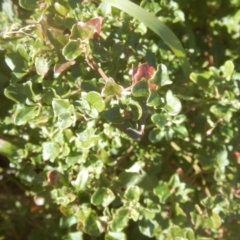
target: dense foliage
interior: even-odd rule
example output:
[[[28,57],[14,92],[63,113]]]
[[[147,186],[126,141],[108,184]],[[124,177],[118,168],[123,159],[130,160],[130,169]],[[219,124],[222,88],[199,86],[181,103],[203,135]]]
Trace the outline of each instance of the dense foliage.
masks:
[[[238,239],[240,219],[240,166],[239,123],[240,97],[239,85],[240,75],[239,41],[240,33],[240,1],[209,0],[197,1],[174,0],[150,1],[105,0],[99,1],[53,0],[3,0],[0,7],[0,184],[0,212],[1,218],[0,239],[104,239],[108,240],[123,239],[193,240],[228,239]]]

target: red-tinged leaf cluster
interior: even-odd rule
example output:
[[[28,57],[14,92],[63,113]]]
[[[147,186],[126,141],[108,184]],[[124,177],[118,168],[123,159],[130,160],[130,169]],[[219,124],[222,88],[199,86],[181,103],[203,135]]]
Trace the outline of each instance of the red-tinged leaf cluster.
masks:
[[[136,67],[133,67],[132,78],[132,83],[134,84],[141,80],[143,78],[145,78],[147,81],[151,79],[155,73],[156,71],[156,69],[148,64],[149,63],[142,63],[144,64],[140,64]],[[154,89],[158,88],[157,87],[157,85],[149,83],[148,84],[149,88]]]

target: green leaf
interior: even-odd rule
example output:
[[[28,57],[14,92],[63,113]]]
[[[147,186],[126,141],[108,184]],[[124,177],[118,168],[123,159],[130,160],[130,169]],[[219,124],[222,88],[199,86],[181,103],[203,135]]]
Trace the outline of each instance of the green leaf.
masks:
[[[72,216],[73,212],[71,207],[69,206],[61,206],[60,209],[61,213],[62,213],[66,216]]]
[[[34,10],[39,7],[38,6],[38,5],[36,1],[28,0],[19,0],[19,5],[23,8],[29,10]]]
[[[171,196],[171,194],[168,184],[164,182],[160,181],[157,187],[155,187],[153,191],[155,195],[157,195],[159,197],[160,203],[165,203],[167,199]]]
[[[109,4],[105,3],[101,3],[98,8],[99,8],[99,9],[104,16],[108,16],[112,14],[111,7]]]
[[[143,114],[143,110],[141,106],[138,102],[131,99],[130,100],[127,105],[128,105],[128,106],[130,109],[130,119],[134,121],[138,121],[142,116]]]
[[[114,232],[108,231],[110,232],[107,232],[104,239],[107,240],[127,240],[126,234],[123,232]]]
[[[42,144],[43,150],[42,152],[43,160],[50,160],[48,161],[53,162],[59,155],[60,151],[60,147],[57,143],[51,142],[45,142]]]
[[[112,123],[119,124],[123,123],[124,121],[124,120],[121,114],[120,115],[120,110],[118,106],[114,106],[114,107],[105,111],[104,111],[103,115],[106,120]]]
[[[167,125],[169,121],[169,117],[164,114],[153,114],[151,117],[152,122],[159,128],[162,129],[164,129],[166,125]]]
[[[182,123],[186,120],[186,116],[184,115],[178,115],[174,117],[172,121],[172,123],[177,124],[175,125],[180,125]]]
[[[84,161],[85,163],[85,158],[83,156],[79,156],[79,154],[75,154],[77,155],[70,155],[66,158],[66,162],[68,166],[72,166],[78,163],[79,164],[83,163]]]
[[[21,103],[25,102],[26,98],[26,95],[24,93],[24,86],[21,84],[11,84],[6,88],[4,89],[4,93],[6,97],[18,103],[19,103],[23,104]]]
[[[112,189],[106,188],[98,188],[92,196],[91,199],[91,203],[94,205],[99,206],[97,205],[102,205],[103,207],[107,207],[115,198],[115,196],[111,190]]]
[[[141,161],[136,161],[131,167],[125,170],[127,172],[133,172],[131,173],[135,172],[138,173],[144,168],[145,164]],[[131,187],[130,185],[128,189],[131,190],[132,185]],[[130,192],[131,194],[131,191]]]
[[[161,38],[163,39],[163,40],[172,50],[179,58],[181,62],[184,73],[187,77],[189,76],[190,72],[190,68],[189,63],[186,57],[185,52],[180,42],[177,38],[175,34],[163,23],[156,17],[151,13],[131,2],[127,0],[100,0],[103,2],[108,3],[113,6],[127,13],[145,24]]]
[[[39,115],[40,111],[40,107],[38,106],[30,107],[23,105],[18,105],[15,116],[14,121],[16,125],[23,125],[27,123],[31,120],[35,118]]]
[[[215,203],[214,200],[215,202],[215,197],[210,196],[205,198],[201,201],[201,203],[202,205],[209,209],[215,208],[214,207]]]
[[[69,203],[73,202],[76,198],[76,196],[70,192],[67,193],[66,190],[68,189],[64,188],[57,188],[52,191],[52,196],[56,201],[56,203],[64,207],[66,207]]]
[[[203,90],[209,90],[209,86],[210,88],[213,84],[214,82],[215,81],[211,79],[211,75],[212,75],[210,72],[206,71],[207,72],[197,73],[191,73],[190,75],[190,79],[195,83],[200,86]]]
[[[18,44],[17,47],[17,52],[23,57],[26,62],[29,62],[30,61],[30,57],[28,51],[27,53],[27,48],[23,45],[22,44]]]
[[[149,106],[156,107],[160,105],[161,103],[162,105],[162,100],[157,91],[153,90],[154,89],[149,89],[150,93],[148,98],[147,101],[147,105]]]
[[[28,72],[29,68],[27,60],[25,58],[25,53],[24,56],[20,53],[22,53],[22,51],[20,52],[14,52],[6,53],[5,57],[5,61],[8,66],[12,71],[15,77],[19,79],[26,75]]]
[[[228,151],[224,148],[220,150],[219,150],[215,153],[214,162],[215,162],[215,166],[218,166],[219,169],[223,171],[224,171],[225,167],[229,165],[230,161],[229,163],[228,156]]]
[[[166,95],[166,105],[162,108],[167,111],[169,115],[174,116],[180,113],[180,112],[182,108],[181,102],[179,100],[176,96],[174,96],[171,90],[168,90],[167,94]]]
[[[177,239],[178,237],[183,238],[184,238],[184,230],[177,226],[172,226],[172,228],[171,226],[169,230],[172,238],[173,239]]]
[[[26,102],[27,98],[30,100],[35,102],[40,100],[40,97],[36,95],[35,94],[32,88],[32,82],[30,81],[25,82],[27,83],[20,84],[16,84],[18,83],[10,84],[7,88],[6,87],[4,92],[5,96],[14,101],[21,104],[25,102]]]
[[[103,227],[99,220],[98,221],[96,213],[92,211],[88,217],[87,218],[85,222],[84,227],[85,232],[91,236],[95,236],[95,237],[99,236],[102,232],[103,231]]]
[[[149,140],[153,143],[155,143],[160,142],[165,135],[165,132],[159,129],[155,128],[151,130],[148,136]]]
[[[90,129],[86,129],[85,131],[78,133],[76,133],[79,141],[79,147],[84,149],[88,149],[94,146],[97,142],[99,138],[98,136],[94,134],[95,130],[96,129],[92,128]]]
[[[184,139],[188,137],[188,132],[186,127],[182,125],[176,125],[178,126],[174,126],[173,129],[175,132],[175,136],[176,136],[180,138]]]
[[[144,217],[146,220],[150,219],[154,219],[154,218],[156,214],[156,213],[155,209],[150,208],[152,209],[145,208],[143,210],[142,208],[142,213]],[[159,208],[159,213],[160,211],[160,206]]]
[[[203,237],[198,237],[197,240],[215,240],[213,238]]]
[[[62,31],[52,28],[51,28],[47,30],[47,34],[48,38],[51,43],[57,50],[61,49],[68,43],[68,39],[67,36],[65,36],[62,32]]]
[[[195,235],[193,230],[189,228],[185,229],[185,236],[187,240],[195,240]]]
[[[217,213],[213,212],[210,218],[212,223],[213,224],[211,224],[214,229],[218,229],[221,225],[222,223],[222,219],[221,218]]]
[[[83,203],[81,204],[81,208],[79,208],[76,214],[77,217],[79,222],[83,224],[85,224],[86,220],[90,214],[92,210],[92,209],[89,204],[89,199],[87,198],[86,200],[84,197],[84,193],[83,191],[81,196],[81,192],[79,193],[80,197],[79,196],[80,200],[82,200]],[[84,202],[88,201],[87,202],[87,203]],[[86,198],[86,195],[85,196]]]
[[[77,218],[73,215],[67,217],[63,216],[65,217],[61,217],[59,224],[61,228],[68,228],[77,223]]]
[[[111,227],[112,231],[117,232],[118,232],[122,230],[128,225],[129,217],[129,210],[127,208],[121,207],[123,208],[118,209],[115,215],[113,215],[113,220],[111,224]]]
[[[143,172],[142,170],[142,174],[131,172],[124,172],[119,175],[119,182],[121,186],[124,185],[129,186],[133,185],[137,185],[144,190],[150,190],[150,191],[155,187],[157,186],[158,182],[157,178],[156,177]]]
[[[123,89],[121,85],[116,84],[116,83],[112,78],[108,78],[104,87],[102,91],[102,95],[104,96],[119,95],[120,95]]]
[[[149,91],[148,88],[149,90],[148,84],[146,80],[141,80],[139,81],[135,84],[134,85],[132,89],[132,92],[133,96],[138,97],[147,97],[149,95]]]
[[[97,109],[98,112],[102,112],[105,108],[105,103],[100,94],[96,92],[92,92],[94,91],[87,93],[87,94],[84,98],[90,105],[91,106]]]
[[[72,232],[63,237],[63,240],[84,240],[83,236],[84,234],[85,233],[79,231],[77,232]]]
[[[141,213],[140,212],[138,208],[136,207],[131,209],[129,218],[133,220],[135,222],[139,220],[139,217]]]
[[[58,126],[60,129],[64,129],[68,128],[74,124],[76,120],[76,116],[73,114],[73,110],[72,108],[74,107],[70,107],[69,110],[66,111],[59,114],[58,117]]]
[[[34,101],[41,100],[39,99],[38,99],[33,90],[32,85],[32,81],[28,81],[25,83],[23,83],[24,90],[24,94],[31,100]]]
[[[68,110],[71,105],[69,101],[70,100],[60,99],[53,99],[52,101],[52,105],[54,113],[54,115],[58,117],[60,114],[64,113]]]
[[[165,137],[167,141],[173,140],[172,139],[174,135],[174,131],[173,128],[169,127],[170,128],[166,128],[165,131]]]
[[[71,183],[77,192],[82,191],[84,191],[86,189],[88,181],[89,174],[87,169],[86,168],[82,168],[78,174],[76,180],[72,181]]]
[[[159,87],[161,87],[167,85],[172,84],[172,82],[169,77],[168,73],[167,68],[164,64],[160,64],[157,66],[157,70],[153,76],[149,81],[151,83],[155,84]]]
[[[55,2],[54,5],[54,7],[56,11],[57,12],[61,15],[65,17],[69,12],[69,9],[65,6],[59,3],[60,2]]]
[[[65,129],[69,127],[76,122],[76,118],[75,111],[73,105],[70,104],[69,100],[59,99],[54,99],[53,98],[52,103],[54,114],[58,119],[58,127],[61,129]]]
[[[71,33],[70,38],[73,39],[82,39],[80,40],[88,39],[93,35],[94,31],[94,29],[93,28],[89,26],[87,27],[83,27],[77,24],[74,24],[71,30]]]
[[[222,118],[227,122],[229,123],[231,121],[232,115],[232,113],[233,112],[229,111],[229,107],[227,106],[223,106],[219,104],[215,105],[214,105],[210,108],[210,112],[211,112],[218,118]]]
[[[81,55],[82,51],[80,47],[80,40],[69,40],[69,41],[64,47],[62,51],[63,56],[67,59],[66,60],[70,61],[75,59],[76,58]]]
[[[36,57],[35,60],[35,66],[37,74],[41,75],[42,76],[46,75],[49,70],[49,65],[50,63],[47,58],[41,57]]]
[[[231,80],[234,70],[234,66],[233,62],[229,60],[230,61],[226,61],[223,66],[220,67],[220,71],[222,71],[222,77],[226,79],[227,81]]]
[[[99,179],[99,178],[102,173],[104,166],[104,164],[102,160],[98,160],[91,165],[92,171],[95,175],[95,178]],[[109,191],[109,195],[111,195],[111,191]]]
[[[149,219],[144,219],[140,221],[139,220],[138,226],[139,224],[139,229],[142,234],[150,238],[154,237],[155,233],[155,232],[159,231],[161,227],[159,225],[157,222],[157,221]]]
[[[142,193],[142,189],[137,186],[129,186],[126,190],[124,194],[124,196],[127,200],[132,201],[137,201],[135,202],[139,201],[140,197]]]
[[[14,143],[9,140],[9,141],[6,139],[0,138],[0,154],[6,157],[10,160],[15,156],[17,155],[17,150],[19,150],[20,146],[16,146],[18,145]]]
[[[194,225],[195,230],[196,229],[203,225],[205,221],[205,219],[201,216],[200,215],[195,213],[196,212],[190,212],[191,220]]]

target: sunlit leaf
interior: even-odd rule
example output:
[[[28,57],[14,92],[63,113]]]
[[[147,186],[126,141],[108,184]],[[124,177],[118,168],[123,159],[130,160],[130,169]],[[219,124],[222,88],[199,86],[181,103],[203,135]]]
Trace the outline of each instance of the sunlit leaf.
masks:
[[[132,201],[139,201],[139,199],[142,193],[142,190],[137,186],[129,186],[127,190],[125,191],[124,196],[127,200]]]
[[[75,59],[76,58],[81,55],[82,51],[80,47],[80,41],[76,40],[69,40],[69,41],[64,47],[62,51],[63,56],[67,59],[66,60],[70,61]]]
[[[59,156],[60,151],[60,147],[57,143],[51,142],[44,142],[43,145],[43,153],[42,151],[43,160],[48,160],[52,162]]]
[[[116,83],[112,78],[108,78],[104,87],[102,91],[102,95],[105,96],[116,95],[120,95],[123,89],[123,87],[117,84]]]
[[[89,174],[87,169],[86,168],[82,168],[78,174],[76,178],[76,180],[72,181],[72,185],[75,187],[76,191],[82,191],[86,189],[88,181]]]
[[[83,148],[84,149],[88,149],[94,146],[98,140],[99,137],[93,133],[96,131],[93,129],[86,129],[85,131],[78,133],[77,132],[77,136],[79,141],[79,147]]]
[[[20,105],[18,105],[18,109],[15,116],[14,120],[16,125],[21,125],[25,124],[36,117],[37,117],[40,111],[40,108],[37,106],[32,107]]]
[[[102,112],[105,108],[105,103],[100,94],[96,92],[90,92],[85,96],[85,100],[87,100],[87,101],[90,105],[98,110],[98,112]]]
[[[180,112],[182,108],[182,107],[181,103],[177,97],[173,95],[172,91],[169,90],[166,95],[166,105],[162,108],[167,111],[169,115],[174,116],[180,113]]]
[[[169,77],[168,73],[167,68],[164,64],[159,64],[157,67],[157,71],[155,73],[151,78],[149,81],[151,83],[156,84],[156,86],[161,87],[167,85],[172,84],[172,82]]]
[[[222,77],[227,78],[225,79],[229,81],[230,80],[231,80],[233,73],[234,69],[234,65],[232,61],[226,61],[223,66],[220,67],[220,71],[222,72]]]
[[[125,233],[123,232],[113,232],[109,231],[105,236],[105,240],[121,240],[119,239],[123,240],[126,240],[127,238]]]
[[[44,76],[49,70],[49,63],[48,59],[47,59],[43,57],[36,57],[35,60],[35,65],[36,71],[39,75]]]
[[[100,188],[92,195],[91,200],[92,204],[97,205],[102,205],[103,207],[107,207],[115,198],[115,197],[113,193],[110,189],[102,188]]]
[[[129,219],[128,214],[129,216],[129,210],[125,208],[120,208],[115,215],[111,225],[112,230],[115,232],[115,231],[119,232],[120,231],[125,227],[127,226]]]

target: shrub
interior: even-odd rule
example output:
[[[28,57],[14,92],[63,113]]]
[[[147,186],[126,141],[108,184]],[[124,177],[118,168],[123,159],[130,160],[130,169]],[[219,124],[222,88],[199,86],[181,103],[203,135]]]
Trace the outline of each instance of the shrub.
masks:
[[[236,239],[238,235],[239,215],[239,109],[239,55],[236,41],[239,36],[239,2],[233,0],[229,2],[219,0],[198,2],[172,1],[135,1],[140,7],[126,0],[81,1],[69,0],[43,0],[36,2],[28,0],[6,0],[2,3],[0,15],[1,36],[0,41],[1,83],[1,121],[0,125],[1,187],[5,192],[0,195],[2,223],[0,230],[2,239],[117,239],[227,239]]]

